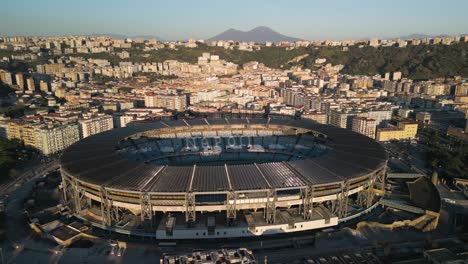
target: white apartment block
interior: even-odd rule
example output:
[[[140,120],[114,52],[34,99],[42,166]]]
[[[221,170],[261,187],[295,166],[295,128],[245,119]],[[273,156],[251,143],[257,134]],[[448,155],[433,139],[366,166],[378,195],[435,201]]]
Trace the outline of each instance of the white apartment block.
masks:
[[[35,147],[42,151],[43,155],[49,155],[54,154],[63,150],[71,145],[76,142],[80,140],[79,129],[77,124],[68,124],[64,125],[44,126],[36,129],[35,133],[37,142]]]
[[[368,117],[366,118],[374,119],[377,127],[386,127],[388,123],[392,118],[392,110],[369,110],[364,116]]]
[[[352,127],[352,119],[353,117],[358,115],[362,115],[362,113],[353,112],[349,112],[338,110],[331,110],[329,116],[329,121],[328,119],[329,124],[338,127],[346,129],[346,128],[351,129]]]
[[[352,129],[353,131],[374,139],[375,138],[376,128],[376,121],[377,120],[364,117],[355,116],[352,121]]]
[[[114,125],[112,116],[106,115],[102,116],[93,117],[88,119],[80,120],[79,122],[81,137],[83,138],[106,131],[113,129]]]

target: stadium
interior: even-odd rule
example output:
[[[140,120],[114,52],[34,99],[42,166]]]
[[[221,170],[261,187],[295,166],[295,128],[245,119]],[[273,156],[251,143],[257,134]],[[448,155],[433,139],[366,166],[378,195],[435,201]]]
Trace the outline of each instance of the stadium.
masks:
[[[335,226],[367,213],[376,207],[385,190],[387,156],[385,150],[375,141],[358,133],[306,120],[289,120],[258,118],[203,119],[196,119],[134,123],[126,127],[105,132],[85,138],[66,149],[61,158],[62,189],[64,201],[72,210],[74,215],[101,228],[124,234],[153,237],[160,239],[187,239],[247,237],[298,232]]]

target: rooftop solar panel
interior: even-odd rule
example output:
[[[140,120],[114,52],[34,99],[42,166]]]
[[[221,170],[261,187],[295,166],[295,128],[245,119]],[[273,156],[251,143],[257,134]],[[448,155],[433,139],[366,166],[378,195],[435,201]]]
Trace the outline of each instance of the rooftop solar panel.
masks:
[[[258,164],[258,166],[272,187],[277,188],[295,187],[307,185],[307,183],[300,178],[302,177],[299,176],[284,164],[280,162],[276,162],[274,163]]]
[[[324,168],[329,171],[341,178],[346,179],[354,178],[355,177],[359,177],[369,173],[369,171],[356,166],[350,163],[340,162],[338,160],[324,156],[325,157],[320,157],[312,160],[321,167]]]
[[[205,119],[193,119],[189,120],[186,120],[187,123],[191,126],[205,126],[209,125],[205,122]]]
[[[227,123],[225,119],[207,119],[208,123],[211,125],[226,125]]]
[[[267,119],[261,118],[249,118],[248,120],[250,125],[251,124],[262,124],[266,125],[267,123]]]
[[[193,166],[182,166],[180,167],[168,167],[164,169],[154,183],[153,187],[150,191],[157,192],[184,192],[188,190],[192,176]]]
[[[195,172],[192,184],[192,191],[222,191],[229,190],[229,185],[226,173],[225,166],[196,166]]]
[[[311,185],[318,185],[337,182],[341,182],[344,180],[334,173],[319,165],[310,160],[300,160],[296,161],[292,161],[288,162],[291,168],[292,168],[298,172],[306,179],[310,182]]]
[[[146,164],[142,164],[136,167],[132,170],[127,172],[119,177],[111,181],[110,186],[114,188],[121,188],[133,190],[144,190],[145,188],[163,167],[164,166],[155,166]]]
[[[240,124],[248,124],[246,119],[228,119],[228,122],[233,125]]]
[[[269,186],[257,168],[254,165],[251,164],[247,165],[234,165],[228,166],[229,176],[231,184],[233,189],[238,190],[262,189],[270,188]]]
[[[125,173],[130,170],[135,169],[133,168],[139,164],[126,160],[120,160],[114,163],[103,164],[99,166],[94,167],[80,174],[79,177],[91,183],[99,185],[103,185],[107,181],[120,175]]]

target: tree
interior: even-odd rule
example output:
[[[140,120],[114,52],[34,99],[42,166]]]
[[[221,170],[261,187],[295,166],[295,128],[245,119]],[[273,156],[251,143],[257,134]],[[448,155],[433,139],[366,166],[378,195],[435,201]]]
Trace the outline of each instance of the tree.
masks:
[[[8,176],[8,174],[9,170],[15,166],[18,156],[18,151],[20,148],[20,144],[18,141],[6,140],[0,140],[0,181],[1,181],[5,180]]]

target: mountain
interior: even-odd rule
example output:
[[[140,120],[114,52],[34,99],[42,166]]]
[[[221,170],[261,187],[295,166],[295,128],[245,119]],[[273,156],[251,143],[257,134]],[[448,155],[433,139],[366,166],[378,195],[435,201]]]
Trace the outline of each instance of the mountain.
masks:
[[[283,35],[267,27],[261,26],[262,27],[257,27],[249,31],[242,31],[234,29],[230,29],[219,34],[207,40],[209,41],[226,40],[232,40],[238,42],[250,42],[252,41],[258,43],[264,43],[268,41],[275,42],[279,42],[286,41],[293,42],[301,39]]]

